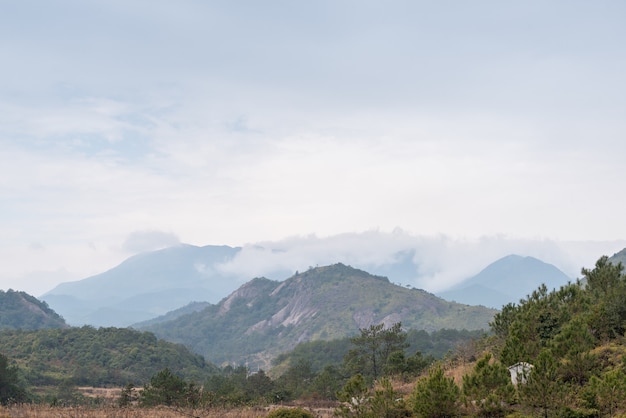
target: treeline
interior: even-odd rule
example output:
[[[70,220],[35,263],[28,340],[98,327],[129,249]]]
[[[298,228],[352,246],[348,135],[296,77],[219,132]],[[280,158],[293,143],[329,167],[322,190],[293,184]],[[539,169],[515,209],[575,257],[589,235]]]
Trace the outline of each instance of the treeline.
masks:
[[[272,370],[280,374],[291,365],[298,364],[303,362],[308,363],[312,371],[316,373],[331,365],[337,367],[341,366],[345,357],[352,347],[352,338],[348,337],[329,341],[323,340],[311,341],[299,344],[293,350],[279,355],[272,362]],[[407,347],[404,351],[406,356],[410,356],[418,352],[425,357],[440,359],[460,346],[474,340],[480,339],[485,335],[485,331],[445,329],[429,332],[411,329],[405,331]]]
[[[354,376],[358,376],[366,385],[370,386],[379,379],[389,377],[407,380],[414,379],[436,360],[430,356],[424,356],[418,351],[409,356],[404,353],[408,347],[407,334],[398,323],[389,328],[384,328],[383,324],[372,326],[366,329],[361,329],[359,335],[350,339],[350,347],[339,365],[327,364],[320,370],[315,370],[307,359],[300,359],[291,365],[279,376],[273,379],[262,370],[252,373],[244,366],[233,367],[227,366],[208,378],[201,386],[183,379],[166,369],[153,376],[140,392],[132,384],[125,387],[120,401],[123,406],[135,402],[143,406],[165,405],[183,407],[235,407],[256,404],[270,404],[300,399],[333,401],[341,398],[342,389]]]

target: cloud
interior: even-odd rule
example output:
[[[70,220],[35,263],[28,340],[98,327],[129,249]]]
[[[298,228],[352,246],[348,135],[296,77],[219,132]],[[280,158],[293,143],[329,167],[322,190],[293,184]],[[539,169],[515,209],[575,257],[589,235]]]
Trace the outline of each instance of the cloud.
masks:
[[[272,242],[266,241],[244,246],[235,258],[217,267],[222,271],[246,279],[263,275],[280,281],[298,271],[304,271],[310,267],[327,265],[341,262],[370,272],[387,271],[389,266],[401,261],[400,257],[412,254],[412,262],[415,267],[414,274],[409,277],[405,270],[400,277],[388,277],[393,282],[400,282],[431,291],[440,291],[476,274],[489,264],[502,257],[512,254],[535,257],[558,267],[573,279],[578,278],[581,267],[592,265],[602,255],[610,255],[626,245],[626,241],[612,242],[586,242],[571,243],[549,240],[508,237],[503,235],[482,237],[477,239],[465,239],[442,235],[420,237],[398,229],[392,232],[373,230],[360,233],[348,233],[322,237],[314,236],[298,236]]]
[[[156,250],[177,245],[180,243],[179,238],[173,233],[154,230],[147,231],[134,231],[128,236],[122,245],[122,249],[126,252],[134,254],[136,253]]]

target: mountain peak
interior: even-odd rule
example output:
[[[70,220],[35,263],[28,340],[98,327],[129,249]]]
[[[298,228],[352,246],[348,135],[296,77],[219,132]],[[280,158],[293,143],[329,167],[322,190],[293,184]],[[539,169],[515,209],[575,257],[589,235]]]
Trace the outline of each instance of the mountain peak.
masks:
[[[495,311],[482,307],[475,307],[448,302],[422,290],[410,289],[390,283],[387,279],[337,262],[337,264],[312,268],[280,282],[259,278],[253,280],[241,286],[218,304],[171,321],[154,324],[144,328],[164,338],[192,346],[195,351],[218,363],[248,361],[252,364],[263,364],[277,354],[292,349],[297,343],[318,339],[328,340],[357,334],[359,329],[382,323],[390,325],[401,321],[404,327],[432,331],[444,328],[469,329],[486,329]]]
[[[558,288],[571,280],[566,274],[553,265],[544,262],[534,257],[511,254],[497,260],[487,266],[476,275],[445,291],[437,293],[446,299],[474,305],[480,305],[492,307],[500,307],[509,303],[515,303],[525,297],[542,284],[546,284],[549,289]]]

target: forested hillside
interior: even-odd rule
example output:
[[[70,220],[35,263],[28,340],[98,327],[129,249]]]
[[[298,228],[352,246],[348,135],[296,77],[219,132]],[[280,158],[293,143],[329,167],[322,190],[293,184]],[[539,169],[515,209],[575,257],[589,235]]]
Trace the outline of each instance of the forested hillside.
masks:
[[[294,350],[278,355],[273,361],[272,374],[276,375],[283,372],[291,366],[306,362],[310,367],[312,372],[319,372],[328,365],[341,366],[352,347],[352,336],[340,339],[327,341],[319,340],[302,343],[296,346]],[[485,335],[485,331],[474,331],[447,329],[443,329],[429,333],[423,330],[406,330],[406,342],[407,346],[405,351],[406,357],[411,356],[418,352],[426,358],[439,359],[456,349],[461,345],[480,338]]]
[[[462,394],[479,415],[501,416],[515,408],[546,416],[616,416],[626,412],[626,340],[624,334],[626,327],[626,278],[621,263],[612,264],[606,256],[597,261],[594,269],[582,269],[582,280],[549,292],[543,285],[518,304],[510,304],[494,317],[491,327],[494,335],[488,339],[489,353],[482,362],[477,363],[473,372],[462,379]],[[520,373],[517,388],[511,388],[507,367],[515,366]],[[497,361],[490,361],[490,355]],[[506,376],[497,379],[495,375]]]
[[[208,363],[199,355],[193,354],[183,346],[159,340],[152,333],[116,328],[96,328],[86,326],[78,328],[54,329],[31,331],[7,330],[0,332],[0,351],[15,361],[29,385],[39,386],[46,385],[59,385],[66,382],[76,385],[105,386],[121,386],[128,383],[145,384],[151,376],[164,368],[168,368],[186,378],[201,382],[212,372],[216,371],[216,367]]]
[[[11,290],[5,291],[0,290],[0,329],[23,329],[28,330],[50,328],[63,328],[67,326],[63,318],[54,311],[49,308],[47,304],[24,292]]]

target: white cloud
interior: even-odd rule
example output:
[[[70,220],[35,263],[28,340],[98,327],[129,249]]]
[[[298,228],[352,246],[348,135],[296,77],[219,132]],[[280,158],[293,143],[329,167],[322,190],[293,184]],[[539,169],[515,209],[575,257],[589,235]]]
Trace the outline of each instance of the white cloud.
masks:
[[[452,9],[440,3],[393,2],[385,7],[369,2],[264,3],[148,2],[79,2],[63,0],[53,6],[16,2],[0,18],[4,65],[0,69],[0,222],[6,242],[0,242],[4,276],[18,277],[34,270],[87,272],[122,259],[124,241],[132,231],[170,231],[186,243],[238,245],[312,233],[320,237],[370,230],[391,231],[398,227],[418,236],[446,236],[471,240],[497,235],[560,241],[616,240],[626,236],[621,213],[626,202],[614,185],[626,175],[623,109],[625,71],[623,6],[534,2],[521,5],[486,2]],[[48,256],[26,257],[30,243],[40,243]],[[434,279],[439,262],[423,260]],[[290,263],[275,255],[278,265]]]
[[[175,246],[181,242],[175,234],[168,232],[152,230],[148,231],[134,231],[128,236],[122,245],[123,250],[132,254],[149,251]]]

